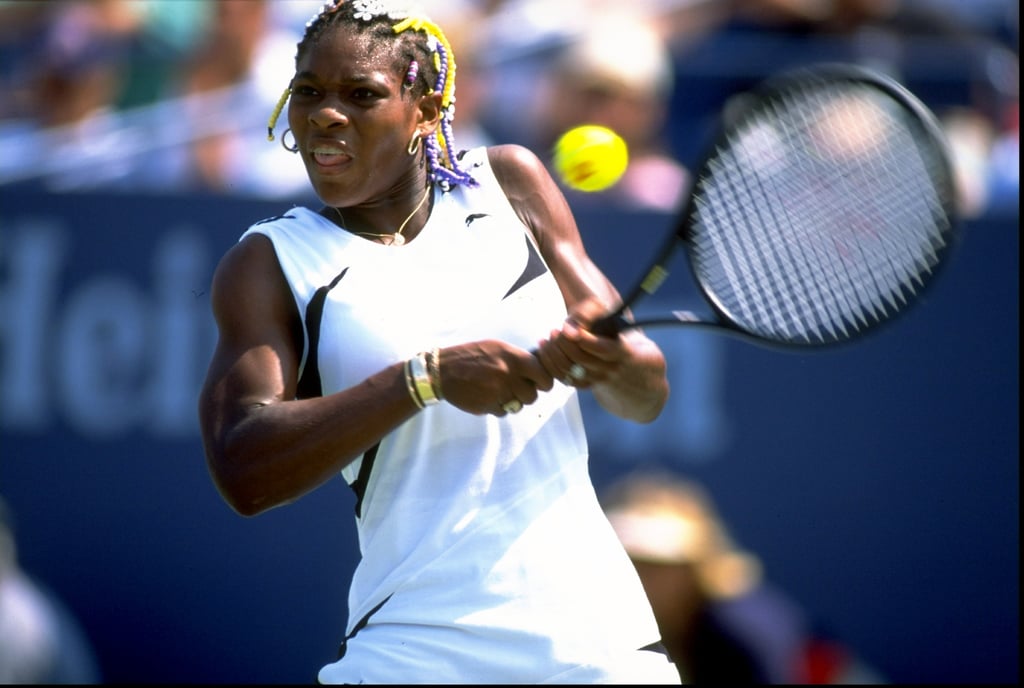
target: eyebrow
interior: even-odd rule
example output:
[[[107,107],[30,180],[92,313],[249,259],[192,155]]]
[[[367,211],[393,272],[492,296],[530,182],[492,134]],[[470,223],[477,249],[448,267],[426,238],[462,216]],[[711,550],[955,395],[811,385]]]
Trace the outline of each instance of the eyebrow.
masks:
[[[292,80],[300,80],[304,79],[316,81],[322,79],[317,74],[309,70],[297,71]],[[346,82],[354,83],[377,82],[374,78],[368,74],[356,74],[345,79]]]

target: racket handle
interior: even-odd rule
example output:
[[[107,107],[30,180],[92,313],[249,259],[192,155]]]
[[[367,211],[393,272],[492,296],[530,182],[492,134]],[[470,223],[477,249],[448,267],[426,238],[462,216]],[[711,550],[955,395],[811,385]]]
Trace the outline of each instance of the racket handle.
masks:
[[[622,312],[617,312],[606,316],[596,321],[587,329],[591,332],[602,336],[615,337],[622,331],[634,326],[623,317]],[[538,353],[538,348],[533,348],[530,352],[536,356]]]
[[[622,331],[632,326],[623,316],[620,311],[604,317],[594,322],[588,329],[592,332],[599,335],[612,337],[616,336]]]

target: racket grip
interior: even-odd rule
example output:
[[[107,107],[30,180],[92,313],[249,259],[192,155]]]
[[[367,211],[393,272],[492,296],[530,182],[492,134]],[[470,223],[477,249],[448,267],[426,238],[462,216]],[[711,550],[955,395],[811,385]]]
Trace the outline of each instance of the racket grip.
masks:
[[[592,332],[599,335],[612,337],[616,336],[622,331],[631,327],[630,323],[625,319],[621,313],[613,313],[594,322],[588,329]]]

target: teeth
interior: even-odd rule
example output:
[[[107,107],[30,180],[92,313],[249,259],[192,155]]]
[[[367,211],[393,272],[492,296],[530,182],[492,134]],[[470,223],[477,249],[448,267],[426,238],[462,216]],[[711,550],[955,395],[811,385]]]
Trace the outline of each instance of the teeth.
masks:
[[[343,154],[344,152],[341,148],[320,146],[321,147],[315,147],[312,152],[315,154],[336,155]]]

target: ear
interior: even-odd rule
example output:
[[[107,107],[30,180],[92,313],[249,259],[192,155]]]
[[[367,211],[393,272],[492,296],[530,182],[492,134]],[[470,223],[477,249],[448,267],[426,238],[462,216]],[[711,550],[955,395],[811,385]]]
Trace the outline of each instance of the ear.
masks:
[[[427,137],[434,133],[441,123],[441,103],[442,97],[440,93],[433,93],[422,96],[419,100],[417,111],[417,130],[422,137]]]

